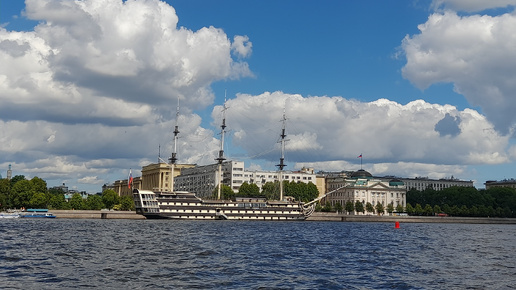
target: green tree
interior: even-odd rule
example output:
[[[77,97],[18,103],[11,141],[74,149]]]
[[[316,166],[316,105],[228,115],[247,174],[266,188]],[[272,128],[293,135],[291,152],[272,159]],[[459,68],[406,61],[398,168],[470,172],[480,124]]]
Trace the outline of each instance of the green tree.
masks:
[[[10,196],[10,184],[9,180],[5,179],[0,179],[0,209],[6,209],[11,207]]]
[[[459,215],[462,216],[469,216],[470,212],[467,206],[465,205],[464,205],[459,208]]]
[[[340,202],[336,202],[335,206],[334,207],[335,211],[338,213],[343,211],[343,207],[341,203]]]
[[[119,203],[119,197],[117,193],[113,190],[109,189],[106,189],[102,194],[102,202],[107,209],[112,209],[115,205]]]
[[[306,184],[305,185],[306,191],[306,195],[304,200],[300,200],[303,201],[308,202],[313,200],[317,198],[319,195],[319,191],[317,187],[314,183],[310,182]]]
[[[479,205],[478,208],[477,216],[481,217],[485,217],[489,216],[488,207],[487,207],[484,205]]]
[[[442,207],[441,211],[449,215],[452,215],[452,211],[450,206],[448,204],[444,204]]]
[[[414,214],[417,215],[422,215],[423,213],[423,209],[422,207],[418,202],[414,208]]]
[[[512,215],[516,212],[516,189],[507,187],[494,187],[486,190],[486,194],[488,194],[493,200],[492,206],[495,208],[499,208],[502,210],[498,213],[505,217],[516,217]],[[509,210],[505,210],[506,207]],[[508,215],[506,214],[511,213]],[[496,215],[499,216],[501,215]]]
[[[15,184],[19,181],[25,180],[25,176],[23,175],[17,175],[13,177],[12,177],[10,181],[10,187],[12,188],[14,185]]]
[[[400,213],[404,212],[404,209],[402,204],[398,204],[396,207],[396,212]]]
[[[513,217],[513,213],[514,214],[512,210],[508,207],[504,207],[503,209],[503,213],[502,216],[505,217]]]
[[[411,204],[423,203],[425,199],[422,192],[417,190],[414,188],[413,188],[409,190],[406,195],[406,200],[407,204]]]
[[[257,184],[252,183],[254,184],[250,184],[250,191],[253,197],[262,197],[262,194],[260,193],[260,189]]]
[[[22,208],[22,207],[26,208],[30,207],[30,201],[34,193],[30,181],[23,179],[24,180],[20,180],[13,185],[11,189],[11,200],[13,207],[18,208]]]
[[[238,196],[245,197],[259,197],[260,195],[260,191],[259,187],[255,184],[250,184],[246,182],[244,182],[240,187],[239,189]]]
[[[243,197],[248,197],[252,196],[251,192],[250,191],[250,186],[248,182],[246,181],[244,182],[243,182],[239,188],[238,196]]]
[[[69,203],[67,203],[65,199],[64,194],[50,194],[50,198],[48,203],[49,209],[69,209],[70,207]]]
[[[297,182],[293,181],[289,182],[284,180],[284,196],[290,196],[294,197],[298,201],[308,202],[313,200],[318,197],[319,193],[316,185],[310,182],[310,183]]]
[[[391,216],[394,211],[394,206],[392,202],[388,204],[386,208],[386,210]]]
[[[492,217],[496,216],[496,212],[493,206],[489,206],[487,209],[487,215],[488,217]]]
[[[460,212],[460,208],[456,205],[454,205],[452,206],[450,211],[451,215],[455,216],[459,216],[461,215]]]
[[[33,177],[30,181],[32,188],[34,192],[46,193],[47,191],[47,182],[42,179],[38,177]]]
[[[469,212],[468,216],[476,217],[479,216],[479,211],[477,206],[471,206],[470,210],[469,208]]]
[[[221,190],[221,199],[226,200],[234,200],[236,195],[235,196],[235,192],[227,185],[222,185]],[[218,187],[215,187],[212,193],[212,198],[216,199],[218,196]]]
[[[363,213],[361,214],[365,213],[365,211],[364,204],[358,200],[355,203],[355,209],[357,213]]]
[[[32,208],[47,208],[47,199],[46,194],[41,192],[37,192],[32,196],[29,203]]]
[[[5,194],[5,195],[9,194],[10,190],[10,184],[9,180],[5,179],[0,179],[0,194]]]
[[[423,208],[423,213],[424,215],[429,216],[433,215],[433,209],[431,205],[427,204],[426,203],[424,210]]]
[[[271,200],[275,200],[279,199],[279,182],[266,182],[262,187],[262,191],[261,193],[266,199]]]
[[[42,179],[38,177],[33,177],[30,181],[32,196],[29,202],[31,207],[36,208],[48,208],[48,201],[49,199],[47,195],[47,182]]]
[[[367,212],[372,213],[374,214],[375,210],[374,211],[374,206],[369,202],[367,202],[365,208]]]
[[[322,209],[323,212],[330,212],[332,211],[332,207],[330,202],[328,200],[325,204],[325,205]]]
[[[102,197],[100,195],[96,194],[91,194],[93,195],[88,195],[85,202],[85,208],[89,210],[99,210],[105,207],[102,201]]]
[[[384,206],[382,203],[378,202],[377,203],[375,207],[376,211],[378,215],[383,215],[385,211]]]
[[[125,195],[120,198],[120,210],[125,211],[134,211],[135,209],[134,201],[131,195]]]
[[[411,204],[409,203],[407,203],[406,208],[407,209],[405,209],[408,215],[414,215],[415,211],[415,210]]]
[[[347,201],[345,204],[345,210],[348,214],[352,214],[350,213],[354,212],[355,208],[354,203],[351,201]]]
[[[82,197],[79,193],[74,193],[71,198],[69,202],[71,208],[76,210],[80,210],[84,209],[84,201]]]

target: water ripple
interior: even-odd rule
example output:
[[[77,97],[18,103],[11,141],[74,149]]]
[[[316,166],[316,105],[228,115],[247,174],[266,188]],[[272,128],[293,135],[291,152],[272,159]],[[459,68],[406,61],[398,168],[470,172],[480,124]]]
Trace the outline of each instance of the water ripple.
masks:
[[[3,289],[56,289],[85,288],[120,289],[383,289],[511,289],[516,275],[516,227],[512,225],[410,224],[403,224],[400,230],[387,223],[276,222],[211,221],[83,220],[54,219],[50,220],[21,220],[2,220],[0,248],[0,283]]]

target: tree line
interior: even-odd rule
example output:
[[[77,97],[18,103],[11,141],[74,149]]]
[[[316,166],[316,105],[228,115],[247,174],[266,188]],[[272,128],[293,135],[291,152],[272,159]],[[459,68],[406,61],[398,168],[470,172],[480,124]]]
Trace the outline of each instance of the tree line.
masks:
[[[318,204],[315,211],[331,212],[364,213],[378,214],[398,212],[418,216],[430,216],[444,214],[449,216],[472,217],[497,217],[512,218],[516,217],[516,189],[507,187],[495,187],[488,189],[477,189],[473,187],[451,187],[439,191],[429,188],[422,191],[412,189],[407,192],[406,206],[389,204],[385,205],[378,203],[374,205],[368,202],[364,204],[360,201],[352,202],[347,202],[343,205],[337,202],[333,207],[329,201],[324,204]]]
[[[407,192],[407,204],[405,210],[409,215],[433,215],[443,213],[452,216],[475,217],[516,217],[516,189],[507,187],[495,187],[488,189],[477,189],[473,187],[451,187],[438,191],[430,188],[420,191],[412,189]]]
[[[60,210],[60,209],[67,210],[73,209],[78,210],[97,210],[104,209],[127,210],[134,210],[134,204],[132,196],[125,196],[119,197],[117,193],[110,189],[106,190],[100,195],[97,194],[89,195],[85,199],[78,193],[74,193],[68,202],[65,198],[65,192],[61,189],[48,189],[46,181],[37,177],[28,180],[22,175],[17,175],[10,180],[4,179],[0,179],[0,210],[10,209],[33,208],[51,209]]]
[[[275,181],[276,182],[268,182],[263,185],[261,191],[257,184],[245,182],[240,186],[238,194],[236,193],[228,186],[224,184],[221,188],[221,198],[229,200],[235,200],[236,197],[264,198],[268,200],[279,200],[280,191],[279,182]],[[308,202],[313,200],[318,197],[319,193],[316,185],[311,182],[307,183],[291,181],[283,181],[283,188],[284,196],[292,196],[296,201]],[[218,188],[215,188],[213,192],[213,197],[216,197],[218,193]]]
[[[329,212],[335,211],[338,212],[346,212],[350,214],[354,212],[364,214],[365,212],[373,214],[383,214],[386,212],[390,213],[397,212],[404,212],[404,208],[401,204],[396,206],[389,204],[385,205],[379,202],[374,205],[369,202],[365,203],[365,204],[358,200],[355,202],[348,201],[343,206],[340,202],[336,202],[333,207],[328,200],[324,205],[319,203],[316,207],[316,211]]]

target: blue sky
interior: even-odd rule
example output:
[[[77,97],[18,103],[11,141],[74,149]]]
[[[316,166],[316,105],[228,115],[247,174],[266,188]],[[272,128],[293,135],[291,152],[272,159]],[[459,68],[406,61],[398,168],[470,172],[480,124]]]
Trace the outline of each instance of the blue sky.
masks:
[[[226,89],[228,101],[228,136],[226,152],[228,157],[245,161],[246,167],[273,170],[279,156],[277,145],[282,111],[286,110],[288,119],[287,168],[313,167],[317,170],[357,170],[360,165],[357,155],[363,154],[364,169],[376,175],[421,176],[473,180],[478,188],[487,180],[513,178],[515,166],[514,131],[516,120],[512,113],[516,106],[514,95],[516,37],[511,32],[516,22],[513,0],[485,1],[444,0],[412,1],[122,1],[113,0],[57,1],[2,1],[0,5],[0,84],[0,168],[3,176],[11,163],[15,174],[42,177],[51,186],[65,183],[80,190],[99,191],[102,184],[126,178],[130,167],[136,176],[141,166],[156,161],[159,147],[164,158],[170,154],[177,98],[181,99],[179,162],[205,164],[212,162],[218,149],[220,111]]]
[[[454,103],[463,108],[467,106],[464,98],[455,94],[449,84],[439,84],[424,91],[418,89],[401,76],[400,70],[404,63],[404,59],[394,59],[404,35],[417,33],[417,25],[424,22],[428,17],[430,1],[416,2],[397,1],[393,3],[386,1],[328,1],[321,3],[314,1],[229,1],[222,3],[215,1],[171,1],[180,16],[179,25],[195,30],[210,25],[223,29],[230,37],[234,35],[247,35],[253,42],[253,56],[247,61],[257,77],[244,79],[237,82],[220,82],[213,85],[215,91],[222,91],[226,88],[232,91],[259,94],[263,92],[280,90],[289,93],[299,93],[305,96],[312,95],[342,96],[367,101],[371,101],[385,97],[402,103],[406,103],[418,98],[431,99],[438,103],[445,104],[447,98],[457,97]]]

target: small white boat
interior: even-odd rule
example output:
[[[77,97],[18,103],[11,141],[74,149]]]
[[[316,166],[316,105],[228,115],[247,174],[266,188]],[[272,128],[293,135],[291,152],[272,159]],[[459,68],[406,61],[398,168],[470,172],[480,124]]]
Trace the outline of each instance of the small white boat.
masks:
[[[23,212],[18,216],[21,218],[55,218],[57,217],[53,214],[48,212],[48,209],[28,209],[24,212]]]
[[[20,214],[15,212],[16,213],[0,213],[0,218],[11,219],[15,218],[19,218],[20,216]]]

